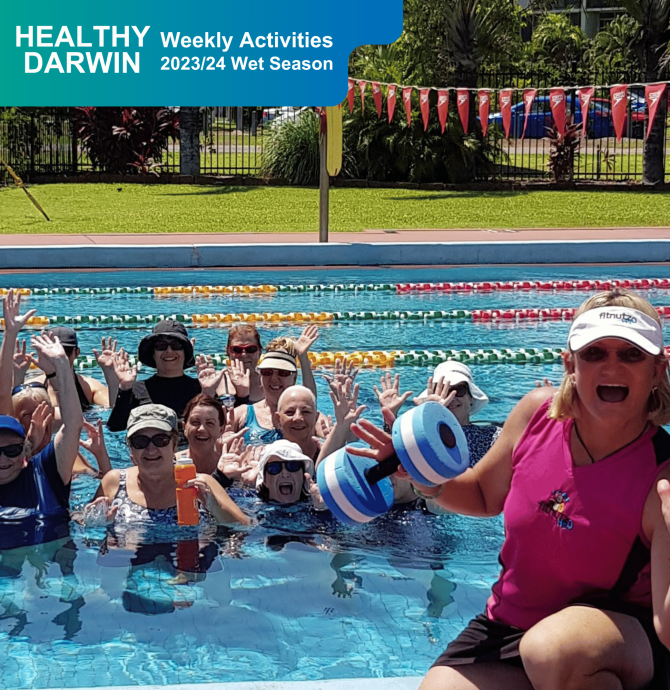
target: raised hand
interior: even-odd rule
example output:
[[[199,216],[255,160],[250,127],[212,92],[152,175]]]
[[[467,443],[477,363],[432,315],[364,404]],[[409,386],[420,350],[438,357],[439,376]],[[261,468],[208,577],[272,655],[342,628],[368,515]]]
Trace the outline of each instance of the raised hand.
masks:
[[[84,507],[81,516],[85,525],[91,527],[103,527],[113,521],[119,506],[110,507],[109,499],[104,495],[95,499]]]
[[[536,386],[537,388],[548,387],[554,387],[553,382],[552,382],[547,378],[543,378],[542,381],[538,380],[536,382]]]
[[[26,348],[27,344],[26,340],[17,341],[15,344],[15,351],[13,357],[13,385],[16,386],[21,384],[24,382],[26,374],[33,363],[37,366],[37,361],[32,354],[27,352]]]
[[[48,436],[53,422],[53,412],[47,402],[41,402],[32,413],[30,425],[27,434],[27,438],[32,448],[35,449],[41,448],[50,439],[45,439],[45,436]]]
[[[306,472],[304,476],[308,489],[313,508],[317,511],[322,511],[328,509],[323,499],[317,483],[313,479],[310,474]]]
[[[208,395],[215,396],[219,385],[223,377],[225,370],[223,369],[216,371],[211,356],[206,356],[201,354],[196,356],[197,377],[202,389],[202,392]]]
[[[380,462],[392,456],[395,452],[391,434],[384,431],[368,420],[362,419],[357,423],[351,426],[351,430],[358,438],[368,444],[369,448],[363,448],[356,446],[347,446],[346,450],[353,455],[370,458]],[[392,427],[395,420],[395,415],[387,408],[382,408],[382,414],[389,427]],[[398,476],[407,477],[407,473],[401,468],[397,472]]]
[[[242,435],[249,429],[245,428],[241,433],[239,432],[227,438],[217,466],[217,469],[227,477],[233,480],[240,480],[243,476],[250,468],[248,454],[245,454],[245,443]]]
[[[7,294],[2,300],[2,304],[4,323],[5,334],[14,338],[25,325],[28,320],[37,312],[34,308],[24,314],[20,314],[21,294],[10,289]]]
[[[456,395],[456,390],[450,390],[450,381],[443,378],[434,383],[431,375],[427,382],[427,390],[429,393],[426,398],[415,398],[414,401],[417,405],[422,402],[433,401],[437,402],[448,408],[448,406]]]
[[[228,375],[238,397],[245,398],[249,395],[250,387],[250,371],[245,367],[244,363],[240,360],[231,359],[230,366],[228,370]]]
[[[352,385],[361,368],[357,368],[352,360],[336,358],[334,366],[333,379],[345,383],[350,380]]]
[[[101,342],[101,352],[94,348],[92,351],[100,368],[105,372],[106,370],[112,372],[114,371],[114,362],[117,352],[117,340],[110,337],[108,338],[102,337]]]
[[[106,446],[103,430],[103,423],[101,419],[94,425],[84,419],[84,430],[86,431],[88,438],[79,442],[80,447],[88,451],[95,457],[98,464],[99,472],[103,475],[111,468],[111,464]]]
[[[312,324],[305,327],[299,338],[295,342],[295,350],[298,357],[305,355],[310,349],[319,336],[319,328],[315,325]]]
[[[388,408],[395,417],[402,406],[413,393],[413,391],[408,391],[400,395],[399,390],[399,375],[391,376],[390,372],[387,372],[381,376],[381,390],[375,385],[373,389],[382,408]]]
[[[334,381],[329,383],[331,391],[330,395],[334,408],[337,423],[349,427],[356,422],[366,407],[365,405],[357,406],[357,402],[359,391],[359,384],[354,384],[352,389],[351,378],[345,383]]]
[[[130,366],[128,355],[122,347],[116,354],[114,358],[114,371],[119,383],[119,388],[122,390],[130,390],[137,379],[137,365]]]
[[[320,440],[326,438],[333,430],[335,426],[331,415],[320,414],[316,422],[315,428],[316,438]]]
[[[54,371],[58,363],[70,365],[67,357],[58,337],[54,336],[47,332],[43,331],[40,335],[33,335],[31,338],[31,344],[37,351],[37,366],[48,374]]]

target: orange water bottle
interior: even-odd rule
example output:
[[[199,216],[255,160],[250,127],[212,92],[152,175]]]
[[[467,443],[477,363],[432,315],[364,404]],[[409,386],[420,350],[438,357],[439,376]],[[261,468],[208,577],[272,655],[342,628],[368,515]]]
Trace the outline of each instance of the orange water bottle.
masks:
[[[188,458],[181,458],[176,461],[174,469],[175,475],[175,480],[177,484],[176,494],[177,516],[179,525],[195,525],[199,524],[199,515],[197,502],[198,492],[195,487],[184,487],[186,482],[196,477],[196,469],[192,459]]]

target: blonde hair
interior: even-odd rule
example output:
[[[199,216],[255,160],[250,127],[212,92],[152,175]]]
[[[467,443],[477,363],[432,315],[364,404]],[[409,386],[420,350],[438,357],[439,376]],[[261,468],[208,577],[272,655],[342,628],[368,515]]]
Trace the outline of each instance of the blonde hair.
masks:
[[[49,408],[53,413],[53,406],[48,391],[44,388],[37,388],[27,387],[12,396],[12,403],[14,407],[23,401],[29,399],[35,401],[48,403],[47,404]]]
[[[272,351],[280,351],[288,354],[295,358],[296,357],[295,340],[289,337],[278,337],[269,342],[266,348],[266,354]]]
[[[602,307],[615,306],[625,307],[637,310],[652,318],[660,325],[661,321],[656,309],[645,299],[632,291],[616,288],[609,291],[599,293],[589,298],[577,309],[574,319],[589,310]],[[564,421],[569,418],[579,418],[579,397],[567,370],[549,408],[548,417],[555,420]],[[670,422],[670,376],[666,367],[656,388],[651,393],[648,404],[648,420],[658,426],[662,426]],[[662,352],[656,357],[657,361],[663,361],[666,355]],[[568,348],[568,359],[573,358],[573,352]]]

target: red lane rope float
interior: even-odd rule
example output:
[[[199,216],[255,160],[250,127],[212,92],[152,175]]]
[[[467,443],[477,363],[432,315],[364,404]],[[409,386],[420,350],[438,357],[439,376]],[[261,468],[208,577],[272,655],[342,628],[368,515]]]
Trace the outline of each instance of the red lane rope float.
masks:
[[[652,289],[670,289],[670,278],[643,279],[577,280],[537,281],[488,282],[400,283],[395,286],[398,293],[442,292],[456,292],[460,293],[477,292],[510,291],[587,291],[594,290],[598,291],[609,290],[616,287],[639,290]]]

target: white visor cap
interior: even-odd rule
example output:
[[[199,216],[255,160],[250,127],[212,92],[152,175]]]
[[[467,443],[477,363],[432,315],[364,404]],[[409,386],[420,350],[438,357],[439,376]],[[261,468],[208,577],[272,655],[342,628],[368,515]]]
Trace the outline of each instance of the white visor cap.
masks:
[[[585,312],[575,319],[571,327],[568,338],[568,347],[573,351],[578,351],[599,340],[609,338],[614,338],[624,340],[638,347],[645,352],[651,355],[659,355],[663,349],[663,335],[661,325],[654,319],[640,311],[626,307],[612,306],[592,309]]]

